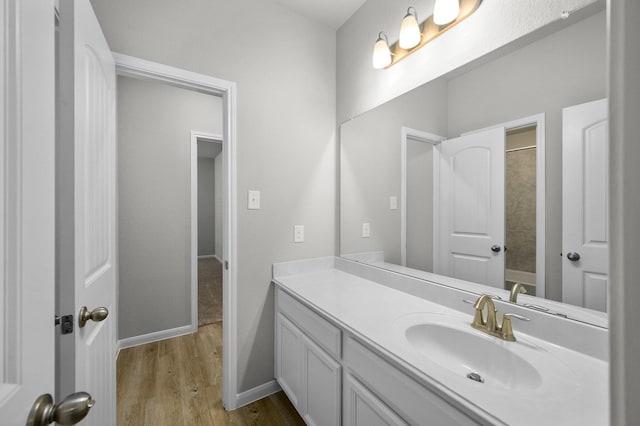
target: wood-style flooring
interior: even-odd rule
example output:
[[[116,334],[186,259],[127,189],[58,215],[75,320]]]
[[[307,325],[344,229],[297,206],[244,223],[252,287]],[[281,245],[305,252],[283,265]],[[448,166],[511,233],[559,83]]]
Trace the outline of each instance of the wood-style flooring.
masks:
[[[281,392],[229,413],[222,407],[222,322],[213,324],[200,327],[197,333],[122,350],[117,363],[117,424],[121,426],[129,425],[176,426],[185,425],[305,425],[285,395]]]
[[[222,321],[222,264],[214,258],[198,259],[198,322],[199,326]]]

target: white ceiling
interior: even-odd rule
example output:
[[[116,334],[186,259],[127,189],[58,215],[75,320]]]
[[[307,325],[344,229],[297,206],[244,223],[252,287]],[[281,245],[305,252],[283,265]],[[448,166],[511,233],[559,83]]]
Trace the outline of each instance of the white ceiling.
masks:
[[[323,23],[336,30],[367,0],[275,0],[277,3],[296,11],[312,20]]]

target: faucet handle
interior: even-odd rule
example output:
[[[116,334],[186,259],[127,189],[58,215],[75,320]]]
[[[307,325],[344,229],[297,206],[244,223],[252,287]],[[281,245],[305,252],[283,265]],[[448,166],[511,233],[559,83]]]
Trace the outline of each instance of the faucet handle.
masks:
[[[514,318],[518,319],[522,321],[531,321],[531,319],[527,317],[520,315],[512,313],[505,313],[503,316],[503,317],[508,318]]]
[[[511,318],[515,318],[524,321],[530,321],[530,318],[522,316],[517,314],[509,313],[505,313],[503,316],[503,320],[502,325],[500,331],[504,340],[513,342],[516,341],[515,335],[513,334],[513,330],[511,320]]]

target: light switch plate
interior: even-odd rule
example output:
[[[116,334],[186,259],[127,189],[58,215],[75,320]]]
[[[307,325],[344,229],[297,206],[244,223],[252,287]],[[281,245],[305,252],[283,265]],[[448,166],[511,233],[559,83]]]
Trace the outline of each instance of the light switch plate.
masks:
[[[295,225],[294,228],[294,243],[300,243],[304,242],[304,225]]]
[[[260,208],[260,191],[254,190],[249,190],[248,193],[248,209],[253,210],[261,209]]]
[[[362,237],[365,238],[369,238],[370,236],[370,223],[363,223],[362,226]]]
[[[390,210],[397,210],[397,197],[395,196],[390,196]]]

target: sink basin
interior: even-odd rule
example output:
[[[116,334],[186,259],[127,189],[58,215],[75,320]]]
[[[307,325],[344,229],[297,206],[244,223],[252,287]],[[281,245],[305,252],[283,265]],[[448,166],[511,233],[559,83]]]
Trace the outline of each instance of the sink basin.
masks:
[[[480,375],[486,384],[517,390],[525,388],[534,389],[540,387],[542,380],[540,374],[532,364],[505,346],[511,342],[500,342],[495,338],[478,334],[470,328],[469,332],[456,328],[436,323],[415,324],[406,329],[405,335],[407,340],[413,348],[422,353],[427,354],[432,361],[456,373],[466,375],[470,373],[476,373]]]
[[[517,342],[508,342],[473,329],[470,325],[471,318],[453,314],[415,313],[402,316],[395,321],[394,328],[396,334],[405,345],[412,356],[423,361],[419,364],[423,364],[431,372],[434,364],[448,377],[457,378],[470,386],[476,386],[485,391],[511,392],[516,391],[522,396],[535,394],[548,396],[555,395],[562,399],[563,395],[570,395],[576,388],[576,377],[572,370],[541,346],[516,332]]]

